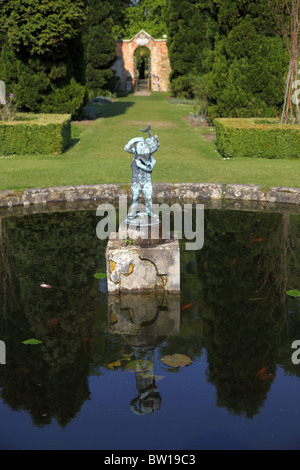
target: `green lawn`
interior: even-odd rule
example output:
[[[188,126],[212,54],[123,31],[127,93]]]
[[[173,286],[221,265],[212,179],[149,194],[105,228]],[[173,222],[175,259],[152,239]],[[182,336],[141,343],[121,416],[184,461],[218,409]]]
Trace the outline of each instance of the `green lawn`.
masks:
[[[148,121],[152,127],[153,134],[157,134],[161,145],[155,157],[157,161],[152,178],[153,182],[212,182],[257,184],[265,186],[279,186],[300,187],[300,160],[235,159],[223,160],[215,148],[214,142],[209,142],[202,136],[203,129],[193,127],[183,118],[193,110],[191,105],[170,104],[165,95],[153,92],[151,97],[137,97],[130,94],[113,103],[97,106],[102,114],[100,118],[90,123],[72,124],[78,135],[74,140],[73,146],[62,155],[29,155],[4,157],[0,154],[0,189],[18,189],[67,185],[111,183],[129,183],[131,178],[131,156],[124,151],[124,145],[133,137],[146,135],[140,132],[138,128],[146,128]]]

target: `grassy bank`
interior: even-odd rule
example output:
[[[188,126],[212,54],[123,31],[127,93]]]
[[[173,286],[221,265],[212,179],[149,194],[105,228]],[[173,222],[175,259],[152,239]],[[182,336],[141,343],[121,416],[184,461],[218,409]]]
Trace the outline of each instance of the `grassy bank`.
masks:
[[[300,187],[300,160],[270,160],[255,158],[250,159],[244,158],[223,160],[215,148],[214,141],[210,142],[204,138],[202,129],[193,127],[183,118],[193,110],[191,105],[170,104],[164,95],[153,93],[151,97],[136,97],[131,94],[126,97],[120,98],[114,103],[97,106],[102,117],[90,123],[83,122],[74,124],[73,145],[63,155],[28,155],[4,157],[0,155],[0,189],[18,189],[67,185],[111,183],[129,183],[131,178],[131,156],[124,151],[124,145],[133,137],[146,135],[140,132],[138,128],[145,128],[151,122],[153,133],[158,135],[161,146],[156,155],[157,164],[153,173],[153,182],[211,182],[257,184],[265,186],[279,186]]]

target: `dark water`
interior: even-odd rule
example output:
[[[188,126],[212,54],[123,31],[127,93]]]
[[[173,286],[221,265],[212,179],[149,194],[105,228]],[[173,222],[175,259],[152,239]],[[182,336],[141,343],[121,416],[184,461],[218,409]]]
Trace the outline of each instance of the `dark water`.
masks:
[[[98,240],[95,231],[98,219],[94,210],[83,210],[0,217],[0,338],[6,345],[6,364],[0,364],[0,449],[15,449],[193,450],[200,449],[300,449],[300,366],[292,362],[292,341],[300,339],[300,299],[286,295],[288,289],[300,289],[300,216],[287,213],[214,210],[205,210],[205,243],[201,251],[186,251],[182,241],[181,258],[181,295],[174,298],[125,298],[119,303],[107,296],[105,280],[94,279],[94,273],[105,272],[105,241]],[[192,360],[192,365],[175,369],[163,364],[162,357],[177,353],[184,354]],[[143,358],[153,364],[149,371],[141,373],[125,368],[129,361]],[[37,345],[27,345],[22,342],[32,338],[41,340]],[[39,287],[44,282],[53,287],[48,289]]]

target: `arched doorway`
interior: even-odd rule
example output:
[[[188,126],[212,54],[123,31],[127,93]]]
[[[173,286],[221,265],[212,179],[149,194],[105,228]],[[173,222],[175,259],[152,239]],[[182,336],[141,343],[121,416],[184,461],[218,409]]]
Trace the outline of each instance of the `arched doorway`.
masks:
[[[136,79],[140,72],[140,70],[137,75],[137,69],[135,56],[135,52],[140,46],[144,46],[148,50],[149,58],[148,62],[144,61],[145,67],[145,74],[149,74],[148,78],[150,85],[149,90],[165,92],[169,90],[169,77],[171,70],[170,62],[168,57],[167,38],[165,35],[162,39],[155,39],[143,30],[130,39],[118,39],[117,46],[118,57],[115,63],[112,67],[120,81],[120,89],[130,91],[136,87]]]
[[[151,91],[151,53],[148,47],[144,46],[138,46],[135,51],[134,54],[135,78],[134,83],[135,81],[135,91]]]

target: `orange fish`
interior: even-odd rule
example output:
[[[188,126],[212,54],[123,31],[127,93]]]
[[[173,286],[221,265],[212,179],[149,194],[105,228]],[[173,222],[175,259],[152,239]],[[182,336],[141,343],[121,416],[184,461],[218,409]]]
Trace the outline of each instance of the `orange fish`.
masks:
[[[237,262],[237,260],[235,259],[231,261],[230,266],[232,266],[236,264]]]
[[[194,304],[192,303],[190,303],[188,304],[183,307],[182,306],[182,310],[184,310],[188,308]]]
[[[51,288],[53,287],[45,283],[43,283],[39,286],[45,288]]]
[[[266,373],[266,368],[262,368],[256,375],[258,377],[264,379],[271,379],[275,377],[275,375],[268,373]]]
[[[60,318],[56,318],[54,319],[49,323],[48,328],[51,328],[55,326],[60,322]]]
[[[265,374],[266,368],[263,368],[259,371],[258,371],[256,375],[257,377],[262,375],[264,372]]]
[[[256,238],[258,239],[253,239],[252,242],[262,242],[266,240],[265,238]]]

